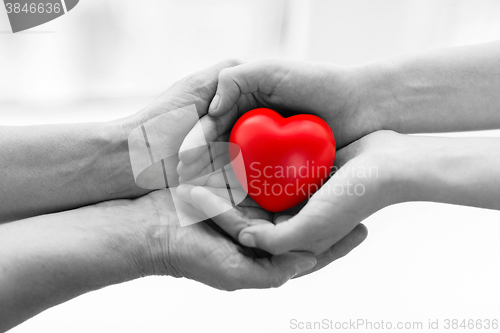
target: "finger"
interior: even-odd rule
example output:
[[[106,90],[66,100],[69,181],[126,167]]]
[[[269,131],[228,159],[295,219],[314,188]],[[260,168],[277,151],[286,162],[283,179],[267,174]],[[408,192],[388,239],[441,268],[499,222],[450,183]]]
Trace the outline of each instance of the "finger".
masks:
[[[360,140],[358,140],[336,151],[335,158],[334,166],[337,170],[344,166],[347,163],[356,157],[361,153]]]
[[[210,105],[213,111],[209,111],[209,115],[202,118],[200,120],[186,137],[181,147],[179,156],[180,160],[186,164],[193,163],[203,152],[203,148],[193,149],[194,148],[206,146],[206,142],[210,142],[220,135],[230,130],[238,118],[243,113],[252,109],[250,106],[257,106],[253,93],[258,92],[266,95],[271,94],[276,86],[280,82],[279,78],[284,76],[285,68],[280,62],[272,61],[262,61],[258,62],[236,66],[237,70],[234,71],[229,68],[225,68],[220,72],[218,83],[217,92]]]
[[[216,157],[209,164],[204,166],[197,175],[193,175],[189,178],[185,179],[183,176],[179,177],[179,183],[183,183],[200,178],[204,176],[211,176],[207,180],[212,177],[211,173],[215,172],[226,166],[230,166],[230,159],[228,153],[224,153]],[[225,185],[225,182],[221,183]]]
[[[227,200],[213,193],[204,187],[196,186],[189,188],[189,196],[183,194],[184,198],[189,197],[201,210],[206,216],[210,218],[220,227],[233,238],[237,240],[239,232],[246,227],[259,224],[271,224],[270,219],[272,218],[271,213],[267,212],[267,215],[264,215],[265,210],[261,209],[258,213],[252,212],[259,215],[253,215],[253,217],[260,217],[258,218],[250,218],[244,215],[240,210],[236,208]]]
[[[284,211],[278,212],[274,214],[274,223],[276,224],[284,222],[288,220],[294,216],[305,206],[308,201],[309,200],[304,200],[303,202],[291,208]]]
[[[240,207],[249,207],[260,208],[260,204],[259,206],[251,197],[247,195],[243,201],[239,204],[237,205]]]
[[[355,248],[359,246],[366,238],[368,234],[368,229],[362,224],[358,224],[350,233],[321,254],[317,256],[317,262],[316,266],[312,269],[304,272],[296,277],[300,277],[314,272],[319,270],[325,267],[331,263],[345,256],[351,252]]]
[[[260,207],[254,200],[249,197],[239,182],[231,169],[225,168],[224,172],[220,169],[213,173],[205,177],[196,178],[188,182],[184,182],[180,178],[181,184],[189,184],[214,189],[218,195],[219,195],[230,200],[232,199],[227,195],[233,196],[233,201],[235,205],[244,206]]]
[[[182,178],[186,179],[190,179],[201,171],[205,167],[211,164],[212,160],[225,153],[228,153],[229,147],[229,132],[220,137],[215,141],[204,147],[195,148],[197,154],[202,154],[192,163],[187,164],[181,161],[179,163],[177,167],[177,172]]]
[[[300,250],[311,251],[318,254],[326,250],[328,246],[344,237],[359,223],[377,210],[382,208],[373,197],[378,192],[376,183],[367,180],[363,183],[352,176],[348,173],[338,172],[314,194],[305,206],[298,214],[286,221],[275,225],[269,224],[249,227],[242,231],[238,238],[240,243],[249,247],[257,247],[274,254],[279,254],[293,250]],[[353,191],[355,181],[359,181],[364,191],[362,195],[352,194],[348,191]]]
[[[207,142],[211,142],[215,138],[223,133],[230,131],[238,118],[244,113],[258,107],[269,107],[269,105],[263,98],[257,98],[259,94],[244,94],[239,97],[235,103],[223,113],[215,115],[208,115],[202,118],[185,138],[180,150],[179,159],[186,164],[193,163],[206,149]],[[276,84],[280,81],[276,73],[275,69],[282,66],[274,65],[275,68],[269,68],[271,74],[267,74],[267,78],[272,78],[272,81]],[[268,87],[260,82],[262,91],[272,92],[273,88]],[[262,68],[258,71],[265,71]]]
[[[335,205],[332,207],[328,204],[321,202],[314,202],[308,204],[304,209],[295,216],[278,224],[266,224],[250,226],[246,228],[237,236],[240,243],[246,246],[259,248],[273,254],[279,254],[294,250],[298,250],[311,251],[318,255],[326,249],[328,245],[339,240],[350,232],[362,219],[350,219],[346,217],[344,212],[336,211]]]
[[[247,228],[240,234],[238,239],[241,244],[250,247],[257,247],[274,254],[278,254],[293,250],[302,250],[311,251],[318,254],[326,250],[328,246],[342,239],[362,221],[377,210],[382,208],[373,197],[378,190],[375,183],[366,178],[359,180],[355,174],[357,166],[366,168],[365,162],[359,166],[359,156],[362,152],[359,143],[356,142],[340,150],[339,160],[335,162],[342,166],[309,200],[302,210],[295,216],[278,224],[254,226]],[[348,195],[358,183],[363,190],[363,195]]]
[[[275,216],[274,220],[274,224],[279,224],[288,220],[294,216],[291,215],[278,215],[280,216]]]
[[[247,207],[250,208],[259,208],[263,210],[244,190],[240,189],[236,189],[231,186],[231,192],[233,196],[235,203],[238,202],[237,207],[240,209]],[[179,194],[183,200],[193,203],[190,193],[191,189],[198,185],[188,184],[181,184],[176,188],[178,196]],[[202,186],[218,196],[224,199],[228,196],[227,187],[217,187],[209,185]],[[267,212],[271,215],[273,213]],[[271,218],[268,219],[271,220]]]
[[[185,201],[192,205],[194,208],[200,212],[203,212],[202,208],[195,202],[191,199],[190,194],[191,189],[195,187],[194,185],[188,184],[182,184],[177,187],[175,187],[175,192],[176,194],[180,199]],[[207,216],[205,216],[206,219],[210,218]]]
[[[343,172],[346,173],[349,171],[347,167],[344,168],[345,165],[357,157],[362,153],[361,145],[360,144],[360,140],[358,140],[336,151],[335,156],[334,164],[330,172],[329,177],[330,177],[343,168]]]
[[[201,186],[217,196],[223,199],[232,204],[232,208],[236,205],[240,210],[245,207],[252,208],[257,208],[264,210],[259,206],[252,200],[247,200],[248,197],[245,191],[239,190],[231,189],[229,194],[227,187],[219,187]],[[189,198],[191,198],[191,192],[189,192]],[[230,201],[232,196],[232,202]]]
[[[247,258],[242,265],[235,270],[230,270],[234,275],[231,281],[238,281],[239,284],[232,289],[253,288],[276,288],[281,286],[295,276],[311,269],[316,265],[316,259],[311,253],[305,252],[291,252],[284,254],[267,258],[256,258],[258,259]]]
[[[274,223],[275,225],[286,222],[294,216],[295,215],[290,215],[278,213],[274,215]],[[326,248],[330,246],[334,242],[330,239],[325,238],[321,240],[316,240],[316,241],[314,245],[315,248]]]
[[[238,118],[238,111],[236,110],[233,112],[229,112],[219,117],[213,117],[209,115],[205,115],[198,121],[190,132],[186,136],[179,150],[179,159],[185,164],[190,164],[196,161],[200,156],[206,152],[208,148],[207,143],[212,142],[225,133],[230,131]]]
[[[230,187],[235,189],[242,190],[243,188],[237,178],[230,164],[224,168],[225,176],[221,169],[218,170],[214,173],[210,175],[210,176],[206,181],[206,186],[215,187],[226,186],[228,183]]]
[[[267,95],[271,94],[280,80],[279,78],[283,76],[283,71],[284,67],[281,62],[269,60],[244,64],[222,70],[219,75],[218,85],[216,94],[209,107],[209,114],[212,116],[221,116],[229,112],[236,106],[242,95],[251,94],[258,92]]]
[[[242,64],[242,61],[235,59],[228,59],[217,63],[207,68],[194,73],[182,79],[171,87],[154,102],[151,104],[151,116],[153,117],[165,113],[164,106],[165,101],[171,101],[172,97],[176,95],[179,89],[185,89],[186,86],[193,86],[197,87],[196,95],[200,98],[195,98],[190,104],[194,103],[200,117],[208,112],[209,103],[214,97],[220,72],[223,69]]]

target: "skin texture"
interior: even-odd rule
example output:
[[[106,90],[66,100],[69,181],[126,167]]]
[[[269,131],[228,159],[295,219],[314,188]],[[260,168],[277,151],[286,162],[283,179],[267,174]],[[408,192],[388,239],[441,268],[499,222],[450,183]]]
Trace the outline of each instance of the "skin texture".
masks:
[[[403,135],[392,131],[376,131],[338,151],[336,163],[337,171],[323,187],[311,197],[303,207],[297,207],[298,213],[283,212],[275,215],[273,222],[251,219],[246,220],[238,210],[231,210],[212,219],[233,238],[248,246],[262,249],[270,253],[279,254],[288,251],[307,251],[317,254],[323,254],[347,234],[360,226],[360,222],[379,210],[393,204],[411,201],[430,201],[500,210],[499,200],[500,188],[490,180],[500,178],[500,138],[451,138]],[[185,200],[190,200],[207,213],[218,205],[230,205],[214,191],[201,186],[181,185],[178,190]]]
[[[148,120],[165,113],[194,103],[201,116],[208,112],[208,106],[216,90],[218,73],[223,69],[238,64],[236,60],[227,60],[191,75],[177,82],[149,105],[137,113],[126,118],[106,123],[96,123],[64,125],[49,125],[20,127],[0,126],[0,167],[3,171],[0,186],[0,223],[75,208],[108,200],[136,198],[149,192],[136,186],[132,173],[128,148],[128,137],[133,130]],[[179,121],[176,125],[179,130],[178,135],[164,139],[173,150],[177,150],[192,126]],[[178,162],[172,159],[172,165],[166,167],[174,172]]]
[[[0,249],[2,253],[0,260],[0,331],[4,331],[49,308],[85,293],[111,285],[150,275],[166,275],[178,278],[189,278],[218,289],[229,291],[252,288],[274,288],[286,283],[289,279],[303,275],[318,263],[316,270],[344,256],[364,240],[367,231],[362,228],[346,237],[328,252],[316,258],[309,252],[290,252],[275,257],[257,249],[249,249],[238,244],[214,223],[210,221],[180,228],[169,190],[159,190],[135,200],[115,200],[65,212],[36,217],[0,226]],[[250,217],[265,219],[268,213],[250,203],[240,206]]]
[[[499,179],[498,139],[461,139],[419,138],[382,130],[389,128],[403,133],[500,128],[500,69],[498,65],[500,44],[496,42],[391,59],[358,67],[342,68],[326,64],[267,61],[240,65],[233,61],[221,63],[178,82],[149,106],[135,115],[111,123],[23,128],[2,128],[0,136],[0,168],[4,169],[0,194],[0,221],[6,222],[42,214],[46,215],[0,225],[0,330],[5,330],[50,307],[89,291],[143,276],[160,274],[190,278],[223,290],[276,287],[295,277],[317,270],[349,252],[366,238],[366,229],[359,223],[369,215],[391,204],[412,200],[427,200],[498,209],[499,188],[490,179]],[[338,144],[337,173],[306,203],[289,211],[274,214],[264,211],[249,200],[210,221],[183,228],[179,228],[168,190],[148,192],[135,186],[128,161],[126,141],[131,130],[155,116],[194,103],[202,117],[200,124],[207,141],[226,141],[229,130],[241,114],[257,107],[270,107],[285,114],[312,113],[326,120],[335,134]],[[180,132],[186,132],[168,144],[179,151],[179,162],[169,166],[170,172],[177,172],[181,180],[199,172],[207,165],[199,162],[206,150],[195,149],[202,139],[179,121]],[[214,205],[228,204],[206,187],[183,185],[177,189],[179,195],[202,211],[210,212]],[[344,170],[375,167],[378,176],[362,177]],[[353,195],[349,190],[354,184],[364,187],[363,195]],[[332,188],[346,190],[339,195]]]
[[[173,205],[170,189],[150,192],[135,186],[128,155],[127,140],[130,132],[145,121],[169,111],[195,103],[200,116],[207,114],[209,104],[215,93],[220,70],[238,64],[231,59],[194,74],[176,83],[149,106],[132,116],[108,123],[55,126],[17,127],[3,127],[0,131],[0,165],[3,170],[0,183],[0,257],[0,331],[4,331],[49,308],[90,291],[149,275],[165,275],[192,279],[218,289],[230,291],[245,288],[268,288],[280,286],[292,278],[320,268],[345,255],[365,239],[367,230],[361,227],[352,232],[328,252],[318,256],[302,251],[295,251],[276,256],[261,250],[242,246],[211,220],[181,228]],[[245,217],[270,222],[274,216],[249,202],[243,202],[239,208]],[[183,137],[179,136],[166,143],[174,150],[181,146]],[[180,122],[176,124],[180,132],[188,133],[191,128]],[[171,172],[176,172],[177,160],[169,166]]]
[[[208,117],[204,117],[201,121],[206,132],[207,141],[214,140],[230,130],[238,118],[246,112],[259,107],[266,107],[277,111],[285,117],[296,114],[305,113],[317,115],[328,123],[332,127],[338,148],[342,147],[351,142],[375,130],[380,128],[376,116],[358,112],[358,106],[361,96],[355,84],[359,79],[357,74],[353,71],[325,63],[301,62],[289,62],[273,60],[268,60],[245,64],[220,71],[217,93],[212,102]],[[199,156],[193,148],[201,145],[201,139],[193,131],[185,140],[180,150],[181,170],[184,165],[193,163]]]
[[[0,226],[0,273],[0,331],[4,331],[48,308],[95,289],[149,275],[167,275],[179,278],[183,277],[193,279],[215,288],[231,291],[244,288],[265,288],[278,287],[303,270],[311,268],[317,262],[312,254],[295,252],[277,256],[262,256],[247,248],[240,246],[208,223],[201,223],[183,228],[179,226],[169,190],[160,190],[135,200],[116,200],[70,211],[32,218]]]
[[[209,114],[202,119],[206,127],[215,129],[212,138],[228,131],[240,115],[256,107],[268,107],[281,112],[286,116],[298,113],[312,113],[326,120],[334,132],[339,147],[336,164],[340,169],[309,201],[296,215],[281,223],[252,225],[238,231],[237,238],[242,244],[263,249],[275,254],[294,249],[308,250],[318,254],[328,248],[367,217],[383,207],[404,200],[428,200],[498,209],[493,198],[498,198],[498,193],[489,185],[487,195],[479,194],[482,190],[478,184],[488,185],[487,180],[496,173],[496,162],[488,156],[496,156],[491,141],[485,142],[488,150],[469,147],[461,158],[453,158],[455,152],[464,150],[454,141],[430,141],[424,137],[408,145],[398,146],[398,139],[407,142],[406,137],[386,132],[367,134],[386,129],[407,133],[476,130],[500,128],[500,65],[500,41],[485,44],[437,50],[425,53],[394,57],[357,67],[341,68],[332,65],[306,62],[281,62],[273,60],[244,64],[221,71],[216,94],[210,105]],[[189,133],[180,149],[179,175],[187,178],[194,165],[203,164],[196,150],[188,149],[199,144],[200,140],[194,133]],[[440,147],[439,152],[424,160],[435,166],[426,174],[412,167],[419,164],[424,170],[430,169],[410,157],[403,159],[395,158],[419,147],[420,153],[415,156],[426,156],[435,146]],[[360,179],[339,171],[359,168],[379,170],[379,176]],[[348,189],[350,184],[363,186],[366,191],[362,196],[337,195],[328,189]],[[482,174],[472,172],[472,157],[482,158]],[[456,191],[466,187],[463,178],[479,192]],[[455,168],[464,172],[468,177],[454,173]],[[228,221],[219,221],[219,225],[226,226]],[[446,169],[449,158],[454,163]],[[430,184],[421,179],[434,179]],[[406,192],[412,186],[417,190]],[[385,145],[389,150],[380,149]]]

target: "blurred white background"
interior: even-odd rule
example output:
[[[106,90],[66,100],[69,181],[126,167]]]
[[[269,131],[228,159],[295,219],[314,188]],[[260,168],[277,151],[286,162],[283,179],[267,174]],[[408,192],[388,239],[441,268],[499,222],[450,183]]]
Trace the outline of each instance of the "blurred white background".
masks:
[[[181,77],[228,57],[252,60],[271,57],[333,62],[340,65],[353,65],[400,53],[416,52],[432,48],[469,44],[500,39],[500,2],[495,0],[344,0],[275,0],[222,1],[218,0],[82,0],[75,9],[59,19],[24,33],[11,34],[6,12],[0,7],[0,125],[20,125],[109,120],[135,112]],[[49,310],[15,329],[11,332],[105,332],[109,331],[182,332],[290,332],[290,320],[319,321],[325,318],[337,321],[364,319],[375,321],[420,321],[454,319],[499,319],[500,297],[500,271],[499,212],[429,203],[409,203],[388,208],[365,220],[371,233],[365,243],[348,256],[320,272],[292,282],[278,290],[221,292],[191,281],[160,277],[142,279],[91,293]],[[465,134],[498,136],[498,131]]]

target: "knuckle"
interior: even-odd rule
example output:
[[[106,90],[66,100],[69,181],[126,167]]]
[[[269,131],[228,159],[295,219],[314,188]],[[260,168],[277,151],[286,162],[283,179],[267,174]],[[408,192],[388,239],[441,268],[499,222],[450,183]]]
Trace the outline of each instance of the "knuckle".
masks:
[[[264,249],[273,255],[279,255],[284,253],[288,251],[287,250],[285,246],[274,237],[270,236],[272,237],[265,237],[262,242],[262,245]]]
[[[217,133],[223,133],[225,125],[221,117],[210,117],[210,118],[213,122]]]
[[[244,63],[245,62],[240,59],[234,58],[228,58],[224,60],[224,63],[232,67],[232,66],[236,66]]]
[[[276,66],[281,65],[282,61],[281,61],[277,59],[268,58],[261,61],[261,62],[263,65],[272,66]]]
[[[219,80],[221,81],[226,80],[230,80],[231,76],[234,71],[233,72],[233,68],[225,68],[221,70],[219,74]]]
[[[373,140],[380,140],[388,138],[391,138],[400,135],[400,134],[392,130],[380,130],[375,132],[374,132],[367,135],[366,137],[367,139],[369,138]]]

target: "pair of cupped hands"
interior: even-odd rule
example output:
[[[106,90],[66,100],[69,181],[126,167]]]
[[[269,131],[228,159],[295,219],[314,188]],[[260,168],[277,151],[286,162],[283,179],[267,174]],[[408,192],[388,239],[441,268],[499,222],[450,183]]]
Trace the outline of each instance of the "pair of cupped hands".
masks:
[[[382,126],[366,104],[368,100],[360,88],[356,71],[322,63],[288,62],[271,60],[250,63],[228,60],[192,75],[176,83],[149,106],[133,117],[127,126],[132,127],[172,110],[194,104],[200,117],[199,124],[203,129],[204,137],[183,123],[182,115],[175,119],[176,137],[169,138],[168,147],[179,152],[178,159],[172,159],[166,167],[170,179],[177,173],[181,184],[169,184],[178,196],[208,216],[216,216],[203,222],[184,227],[179,225],[171,190],[154,191],[139,199],[151,207],[150,225],[167,226],[165,233],[152,233],[148,240],[152,259],[149,264],[154,273],[193,279],[219,289],[265,288],[280,286],[292,278],[308,274],[324,267],[347,254],[365,240],[368,231],[361,222],[376,211],[399,200],[392,179],[393,157],[404,153],[405,136],[389,131],[376,131]],[[205,163],[207,151],[194,149],[205,142],[227,142],[233,125],[242,114],[258,107],[272,108],[286,117],[302,113],[314,114],[327,122],[335,135],[337,150],[335,165],[336,173],[306,202],[285,212],[271,213],[260,207],[248,196],[236,207],[208,187],[183,184],[183,179],[191,178],[210,166]],[[217,168],[229,162],[223,152],[214,152],[213,160]],[[376,176],[360,176],[355,172],[348,172],[359,168],[377,168]],[[362,187],[363,195],[355,195],[352,190],[357,185]],[[216,214],[221,207],[226,207],[223,214]]]

